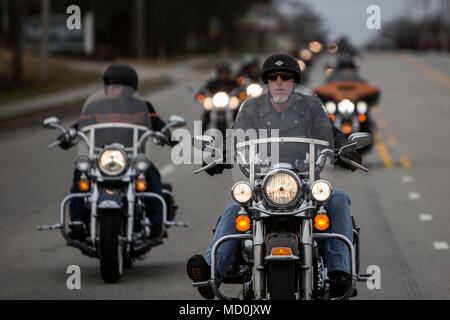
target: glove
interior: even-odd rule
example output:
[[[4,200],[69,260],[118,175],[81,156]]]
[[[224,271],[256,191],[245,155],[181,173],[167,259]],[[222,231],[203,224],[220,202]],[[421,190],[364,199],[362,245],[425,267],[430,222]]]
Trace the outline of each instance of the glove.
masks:
[[[71,138],[70,138],[68,134],[62,134],[56,139],[59,141],[60,141],[59,147],[64,150],[66,150],[73,146],[73,142]]]
[[[213,176],[217,174],[221,174],[222,173],[224,169],[228,169],[231,168],[231,165],[227,164],[218,164],[214,166],[213,167],[206,170],[205,171],[211,176]],[[204,163],[203,162],[203,166],[205,166],[208,164]]]
[[[356,162],[359,164],[363,163],[362,162],[362,158],[358,152],[353,148],[351,147],[344,149],[340,155],[348,159]],[[357,168],[339,159],[336,159],[335,164],[337,164],[341,167],[346,169],[350,169],[353,173]]]

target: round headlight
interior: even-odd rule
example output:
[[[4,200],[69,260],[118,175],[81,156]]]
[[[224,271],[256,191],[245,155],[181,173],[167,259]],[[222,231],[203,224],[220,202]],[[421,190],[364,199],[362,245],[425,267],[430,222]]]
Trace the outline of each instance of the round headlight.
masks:
[[[355,105],[351,101],[347,99],[342,99],[338,104],[338,111],[343,114],[349,113],[347,114],[353,113],[355,109]]]
[[[292,175],[285,172],[279,172],[272,175],[268,176],[265,182],[264,187],[264,192],[266,196],[269,201],[276,205],[283,206],[287,206],[295,201],[299,193],[299,182]]]
[[[360,101],[358,102],[356,107],[359,114],[364,114],[366,113],[368,108],[367,103],[363,101]]]
[[[234,96],[230,98],[230,100],[229,104],[231,108],[231,109],[235,110],[239,105],[239,98],[235,96]]]
[[[86,155],[84,154],[82,154],[78,156],[75,161],[76,166],[79,171],[84,172],[88,171],[91,167],[91,162],[90,158]]]
[[[213,101],[211,97],[208,97],[203,100],[203,105],[204,109],[208,111],[212,109],[213,107]]]
[[[244,182],[238,182],[233,186],[232,191],[232,196],[235,201],[241,204],[247,203],[251,200],[253,195],[253,191],[251,187],[248,183]]]
[[[146,155],[142,154],[138,154],[134,159],[133,161],[135,168],[139,171],[146,171],[148,168],[150,164],[150,161]]]
[[[325,107],[328,113],[330,114],[334,114],[336,111],[336,104],[332,101],[328,101],[327,103],[326,101]]]
[[[124,171],[126,167],[126,157],[123,151],[114,148],[110,148],[103,151],[99,158],[99,166],[102,171],[106,174],[111,175],[118,175]]]
[[[256,97],[262,94],[263,88],[258,84],[254,84],[256,83],[252,84],[251,84],[248,86],[246,91],[248,96],[251,96]]]
[[[328,200],[331,195],[331,193],[332,189],[330,184],[324,180],[318,180],[313,183],[311,187],[311,192],[312,196],[316,201],[320,202],[324,202]]]
[[[229,101],[229,97],[227,93],[223,92],[217,92],[213,97],[213,105],[220,108],[225,107],[228,105]]]

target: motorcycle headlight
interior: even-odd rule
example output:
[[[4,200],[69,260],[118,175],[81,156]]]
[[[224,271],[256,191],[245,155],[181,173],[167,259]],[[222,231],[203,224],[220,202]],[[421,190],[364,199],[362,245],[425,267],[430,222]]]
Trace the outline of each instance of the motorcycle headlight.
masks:
[[[103,150],[99,157],[98,163],[100,168],[102,172],[108,175],[118,175],[124,171],[126,167],[126,157],[125,153],[121,150],[116,148],[110,148]]]
[[[313,183],[311,187],[311,192],[312,196],[316,201],[320,202],[324,202],[328,200],[331,195],[332,190],[331,186],[327,181],[323,180],[318,180]]]
[[[232,191],[232,196],[235,201],[241,204],[243,204],[247,203],[252,199],[253,195],[253,191],[250,185],[246,182],[237,182],[233,187],[231,191]]]
[[[213,97],[213,105],[219,108],[222,108],[227,106],[229,102],[229,97],[227,93],[223,92],[217,92]]]
[[[299,181],[291,174],[286,172],[278,172],[268,176],[264,184],[264,191],[265,195],[269,201],[275,205],[282,206],[288,206],[296,200],[299,193],[300,189]]]
[[[146,171],[148,168],[150,164],[150,160],[149,159],[146,155],[142,154],[139,154],[134,158],[133,163],[135,168],[139,171]]]
[[[91,162],[90,158],[86,155],[85,154],[81,154],[76,158],[75,163],[76,166],[79,171],[84,172],[88,171],[91,167]]]
[[[366,102],[364,101],[359,101],[356,106],[357,110],[359,114],[365,114],[367,111],[368,107]]]
[[[204,109],[208,111],[212,109],[213,107],[213,101],[211,97],[208,97],[203,100],[203,105]]]
[[[330,114],[334,114],[336,111],[336,104],[332,101],[328,101],[327,103],[326,101],[325,107],[328,113]]]
[[[349,114],[353,113],[355,109],[355,105],[351,101],[347,99],[342,99],[338,104],[338,111],[343,114]]]
[[[256,97],[262,94],[263,88],[258,84],[255,83],[248,86],[246,91],[248,96],[251,96]]]
[[[234,96],[230,98],[230,100],[229,104],[231,108],[231,109],[235,110],[239,105],[239,98],[235,96]]]

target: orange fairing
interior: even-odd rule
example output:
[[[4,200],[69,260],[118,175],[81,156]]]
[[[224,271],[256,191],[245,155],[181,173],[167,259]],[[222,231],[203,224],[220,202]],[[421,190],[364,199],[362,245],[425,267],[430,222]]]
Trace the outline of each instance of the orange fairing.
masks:
[[[356,104],[360,100],[366,97],[373,96],[379,94],[379,88],[362,82],[352,81],[341,81],[337,82],[328,83],[315,89],[315,93],[321,97],[327,97],[325,99],[333,100],[338,102],[346,98]]]

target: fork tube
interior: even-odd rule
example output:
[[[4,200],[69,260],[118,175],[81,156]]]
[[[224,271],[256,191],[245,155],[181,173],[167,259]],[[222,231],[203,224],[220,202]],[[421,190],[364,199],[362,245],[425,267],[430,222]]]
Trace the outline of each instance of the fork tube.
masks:
[[[312,278],[312,246],[313,242],[312,233],[312,223],[311,219],[304,219],[302,223],[302,232],[301,239],[303,254],[303,269],[302,278],[303,292],[303,296],[305,300],[311,300],[313,283]]]
[[[260,220],[255,220],[254,225],[253,249],[254,261],[253,271],[254,281],[254,292],[256,300],[260,300],[264,298],[265,289],[264,280],[264,271],[263,273],[264,265],[264,241],[263,222]]]
[[[127,201],[128,205],[127,220],[127,235],[126,233],[127,242],[130,243],[132,242],[132,237],[134,226],[134,207],[135,202],[134,183],[129,183],[127,193]]]
[[[96,183],[93,184],[93,189],[91,197],[91,207],[90,226],[91,230],[90,232],[92,245],[95,245],[96,240],[97,222],[97,210],[98,192],[98,188]]]

